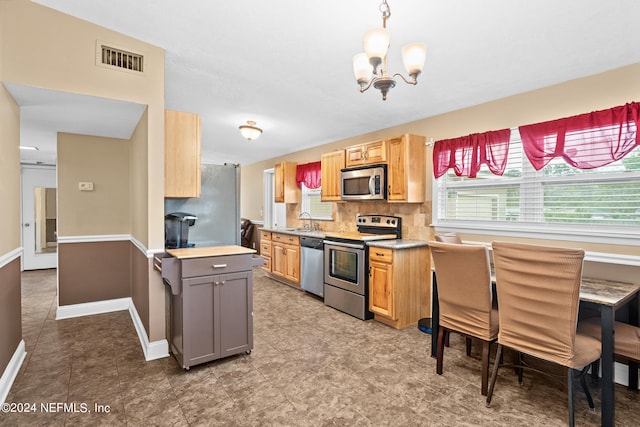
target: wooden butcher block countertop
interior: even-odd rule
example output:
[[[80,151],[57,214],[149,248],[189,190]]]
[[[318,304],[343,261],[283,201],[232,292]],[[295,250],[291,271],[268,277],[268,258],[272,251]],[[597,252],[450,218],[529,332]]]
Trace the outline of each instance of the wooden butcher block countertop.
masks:
[[[227,246],[197,247],[173,249],[168,249],[166,252],[170,255],[176,258],[181,259],[208,257],[236,255],[252,254],[257,252],[256,250],[236,245],[229,245]]]

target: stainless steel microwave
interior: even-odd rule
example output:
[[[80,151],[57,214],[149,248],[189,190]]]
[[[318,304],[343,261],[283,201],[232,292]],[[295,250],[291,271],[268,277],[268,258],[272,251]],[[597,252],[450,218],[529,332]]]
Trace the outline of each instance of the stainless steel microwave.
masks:
[[[341,200],[385,200],[387,197],[387,189],[386,185],[387,173],[386,165],[379,164],[354,168],[341,169]]]

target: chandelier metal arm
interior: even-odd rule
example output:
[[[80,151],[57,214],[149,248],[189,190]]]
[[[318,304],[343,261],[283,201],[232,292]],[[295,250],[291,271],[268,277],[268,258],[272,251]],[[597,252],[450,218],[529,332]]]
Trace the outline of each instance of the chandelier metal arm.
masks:
[[[364,84],[363,83],[360,87],[360,92],[362,93],[369,89],[378,78],[379,77],[372,77],[366,85]]]
[[[381,78],[379,77],[372,77],[366,85],[362,85],[360,88],[360,92],[362,93],[369,89],[372,85],[373,86],[375,82],[381,80]],[[417,78],[412,78],[412,80],[408,80],[405,76],[400,73],[397,73],[392,76],[392,78],[399,77],[406,83],[412,85],[417,85]]]
[[[397,73],[392,76],[394,77],[399,77],[406,83],[412,85],[417,85],[417,76],[413,77],[412,76],[412,80],[407,80],[404,75],[400,74],[401,73]]]

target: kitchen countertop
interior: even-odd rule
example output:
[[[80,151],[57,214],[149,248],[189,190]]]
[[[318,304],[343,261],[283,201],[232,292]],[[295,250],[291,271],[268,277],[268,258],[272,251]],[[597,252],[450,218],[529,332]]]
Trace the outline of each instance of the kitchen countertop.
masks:
[[[176,258],[181,259],[222,256],[253,254],[257,252],[256,250],[236,245],[229,245],[227,246],[197,247],[173,249],[167,249],[166,252],[170,255]]]
[[[428,241],[409,239],[396,239],[392,240],[383,240],[367,242],[367,246],[393,249],[406,249],[418,247],[428,246]]]
[[[263,227],[258,230],[270,232],[274,232],[278,233],[294,235],[299,236],[307,236],[317,238],[325,238],[325,232],[321,230],[307,231],[304,229],[291,228],[283,227]]]

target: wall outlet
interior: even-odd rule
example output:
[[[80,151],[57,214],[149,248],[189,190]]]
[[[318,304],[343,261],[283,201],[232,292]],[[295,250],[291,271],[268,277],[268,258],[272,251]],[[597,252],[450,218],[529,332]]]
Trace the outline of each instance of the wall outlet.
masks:
[[[79,190],[82,191],[93,191],[94,189],[94,187],[93,182],[79,182]]]

